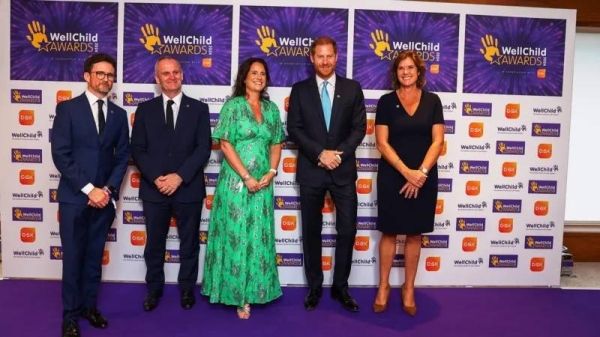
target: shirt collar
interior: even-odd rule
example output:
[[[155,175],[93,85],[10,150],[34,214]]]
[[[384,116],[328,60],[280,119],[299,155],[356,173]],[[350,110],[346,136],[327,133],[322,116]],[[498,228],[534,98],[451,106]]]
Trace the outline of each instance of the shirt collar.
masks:
[[[336,80],[336,76],[335,71],[332,75],[327,81],[332,87],[333,88],[335,88]],[[323,83],[325,80],[320,77],[317,75],[316,74],[317,85],[321,88]]]
[[[102,100],[104,102],[104,106],[106,107],[108,102],[108,100],[106,96],[103,98],[99,98],[92,93],[88,90],[85,91],[86,98],[87,98],[90,105],[90,106],[94,106],[97,102],[98,100]]]
[[[162,95],[163,101],[163,106],[166,107],[167,105],[168,100],[173,100],[176,106],[177,104],[178,108],[180,106],[183,94],[181,91],[179,94],[172,98],[170,98],[163,93]]]

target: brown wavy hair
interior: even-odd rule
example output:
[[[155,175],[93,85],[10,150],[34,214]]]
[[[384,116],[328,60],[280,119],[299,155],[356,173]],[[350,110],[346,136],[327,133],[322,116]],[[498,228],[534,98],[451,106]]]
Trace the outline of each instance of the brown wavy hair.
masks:
[[[390,68],[390,72],[392,80],[392,87],[397,90],[401,85],[397,75],[397,69],[400,62],[408,58],[412,59],[416,66],[419,73],[418,78],[416,84],[418,88],[423,88],[426,84],[426,77],[425,79],[426,72],[426,68],[425,63],[416,51],[412,50],[401,51],[394,60]]]
[[[263,100],[269,100],[269,96],[267,92],[267,89],[271,81],[268,66],[265,60],[261,58],[253,58],[255,57],[246,59],[239,67],[235,83],[233,89],[232,97],[242,96],[246,96],[246,87],[245,80],[250,70],[251,66],[255,63],[259,63],[263,65],[265,69],[266,76],[266,80],[265,87],[261,91],[260,95]]]

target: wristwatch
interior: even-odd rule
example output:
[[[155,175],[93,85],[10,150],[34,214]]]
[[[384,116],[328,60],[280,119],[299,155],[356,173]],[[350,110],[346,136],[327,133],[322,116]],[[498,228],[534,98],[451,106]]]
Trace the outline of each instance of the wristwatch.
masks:
[[[428,174],[428,172],[427,168],[423,167],[422,168],[421,166],[420,171],[426,175]]]
[[[278,173],[279,172],[275,169],[272,168],[268,170],[275,175],[276,177]]]

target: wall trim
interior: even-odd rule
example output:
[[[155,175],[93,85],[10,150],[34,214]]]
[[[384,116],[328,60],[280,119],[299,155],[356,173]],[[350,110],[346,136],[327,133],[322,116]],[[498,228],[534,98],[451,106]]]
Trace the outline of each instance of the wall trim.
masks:
[[[600,222],[596,221],[564,221],[564,233],[600,233]]]

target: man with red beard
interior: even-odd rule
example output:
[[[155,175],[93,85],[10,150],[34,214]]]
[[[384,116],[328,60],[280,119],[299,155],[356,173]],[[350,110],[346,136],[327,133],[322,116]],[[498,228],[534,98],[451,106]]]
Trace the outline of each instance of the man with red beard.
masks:
[[[356,234],[357,202],[356,187],[355,183],[357,176],[355,151],[365,136],[366,130],[366,111],[362,89],[359,83],[335,74],[335,68],[338,57],[336,41],[329,37],[321,35],[312,43],[310,57],[316,71],[316,75],[294,84],[290,96],[287,125],[288,134],[299,147],[296,178],[300,186],[303,250],[305,262],[305,271],[309,292],[304,301],[305,309],[310,311],[317,307],[322,294],[323,273],[321,265],[321,252],[322,210],[326,192],[329,192],[336,206],[336,244],[334,272],[331,296],[342,304],[344,308],[354,312],[360,311],[358,305],[348,292],[348,280],[351,268],[353,248]]]

